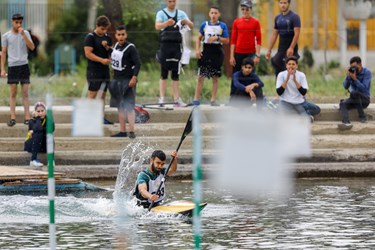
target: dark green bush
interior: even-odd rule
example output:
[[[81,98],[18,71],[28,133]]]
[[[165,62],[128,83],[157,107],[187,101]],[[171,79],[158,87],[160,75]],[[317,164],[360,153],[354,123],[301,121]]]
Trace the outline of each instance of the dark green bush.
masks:
[[[259,75],[270,75],[274,74],[272,67],[270,67],[270,63],[269,62],[266,58],[265,55],[261,55],[260,58],[260,62],[256,67],[256,73]]]
[[[312,53],[308,47],[306,45],[303,50],[302,58],[301,62],[302,60],[303,65],[308,66],[306,67],[312,68],[314,64],[314,59]]]

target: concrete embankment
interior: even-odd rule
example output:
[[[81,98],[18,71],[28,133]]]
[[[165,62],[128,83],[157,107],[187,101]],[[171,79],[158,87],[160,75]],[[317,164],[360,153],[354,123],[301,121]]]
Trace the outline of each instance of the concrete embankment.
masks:
[[[326,177],[375,176],[375,156],[374,152],[375,140],[375,123],[373,119],[375,115],[375,105],[371,105],[366,111],[370,121],[364,124],[357,121],[356,110],[350,113],[354,126],[352,130],[346,131],[341,131],[336,128],[340,118],[338,110],[331,104],[323,104],[321,114],[317,117],[311,127],[311,137],[312,157],[298,159],[292,166],[297,177]],[[122,152],[132,140],[128,138],[113,138],[109,135],[119,132],[119,124],[104,126],[104,137],[71,137],[71,125],[72,106],[56,106],[53,111],[56,124],[55,139],[55,153],[56,171],[65,173],[67,177],[87,179],[111,179],[116,178]],[[192,107],[169,110],[148,109],[151,118],[147,124],[136,124],[137,140],[141,140],[143,144],[169,152],[175,149],[179,141],[187,119]],[[13,128],[5,125],[9,118],[9,107],[0,107],[0,165],[29,168],[30,154],[23,151],[23,142],[28,128],[23,123],[23,113],[21,107],[17,107],[17,123]],[[207,177],[215,168],[218,153],[214,146],[221,141],[220,134],[221,125],[215,121],[214,115],[228,111],[228,107],[213,107],[201,105],[203,116],[202,130],[203,134],[203,172]],[[179,152],[179,170],[175,178],[191,179],[192,167],[192,136],[187,136]],[[106,108],[105,113],[109,120],[117,121],[117,110],[113,108]]]

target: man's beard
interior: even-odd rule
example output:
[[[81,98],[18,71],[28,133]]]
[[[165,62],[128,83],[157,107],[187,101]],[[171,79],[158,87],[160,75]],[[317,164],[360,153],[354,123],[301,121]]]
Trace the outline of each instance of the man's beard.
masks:
[[[160,169],[160,170],[155,167],[154,163],[152,163],[151,167],[153,172],[157,174],[161,174],[160,173],[162,169]]]

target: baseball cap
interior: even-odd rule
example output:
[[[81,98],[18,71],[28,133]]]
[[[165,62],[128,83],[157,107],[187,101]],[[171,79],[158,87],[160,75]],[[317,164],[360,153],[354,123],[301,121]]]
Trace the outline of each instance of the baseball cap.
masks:
[[[242,0],[240,5],[243,6],[250,8],[252,8],[252,2],[249,0]]]
[[[23,20],[23,15],[19,13],[15,13],[17,14],[13,14],[12,19],[13,20]]]

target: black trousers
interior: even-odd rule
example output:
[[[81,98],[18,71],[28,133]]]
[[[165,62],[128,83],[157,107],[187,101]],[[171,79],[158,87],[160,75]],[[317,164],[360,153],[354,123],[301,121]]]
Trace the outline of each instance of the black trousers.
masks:
[[[31,139],[31,152],[32,156],[31,157],[31,161],[36,160],[37,158],[38,153],[46,153],[46,136],[44,133],[40,132],[34,132]]]
[[[286,58],[286,53],[287,49],[283,50],[278,50],[278,51],[271,59],[271,63],[274,69],[276,78],[277,78],[278,74],[283,71],[286,70],[286,66],[285,62]],[[297,60],[300,57],[298,53],[298,47],[297,50],[294,51],[294,55],[293,56],[297,57]]]
[[[357,109],[358,113],[359,119],[365,119],[366,117],[365,112],[364,114],[364,109],[368,107],[370,103],[370,98],[362,93],[357,91],[352,91],[349,98],[348,99],[344,99],[340,101],[340,109],[342,121],[344,123],[348,123],[350,122],[349,118],[349,114],[348,110],[353,109]]]

